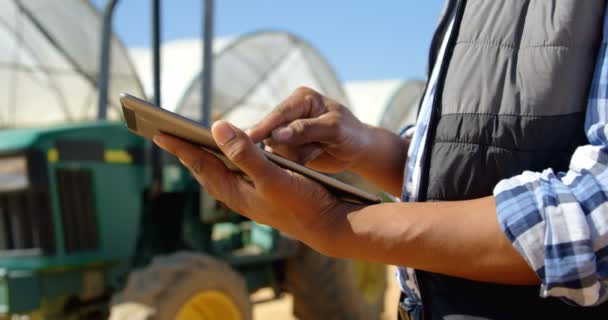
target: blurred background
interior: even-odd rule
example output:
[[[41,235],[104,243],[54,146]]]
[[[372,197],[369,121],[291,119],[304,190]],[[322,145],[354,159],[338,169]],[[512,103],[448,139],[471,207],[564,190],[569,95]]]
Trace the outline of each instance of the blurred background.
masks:
[[[309,86],[347,106],[363,121],[395,131],[415,122],[418,102],[423,90],[428,47],[444,1],[432,0],[420,3],[392,0],[357,2],[342,0],[330,1],[142,0],[8,0],[0,3],[0,234],[0,319],[150,319],[374,319],[395,319],[398,290],[391,267],[325,257],[273,229],[235,215],[206,194],[176,162],[145,141],[129,133],[123,125],[118,93],[129,92],[204,124],[225,118],[244,129],[252,125],[299,86]],[[383,193],[347,171],[336,177],[377,194]]]

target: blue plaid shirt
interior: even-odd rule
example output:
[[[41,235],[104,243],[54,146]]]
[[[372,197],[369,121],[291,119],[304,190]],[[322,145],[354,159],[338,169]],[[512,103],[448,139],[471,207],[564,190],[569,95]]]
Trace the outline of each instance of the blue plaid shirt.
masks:
[[[568,172],[554,172],[551,168],[540,172],[524,172],[520,175],[501,181],[494,189],[498,218],[501,227],[514,246],[542,281],[540,292],[541,297],[558,297],[569,303],[584,306],[598,305],[608,299],[608,101],[608,57],[606,53],[608,44],[608,8],[604,20],[603,40],[598,56],[587,108],[585,128],[589,144],[578,148],[572,156]],[[416,201],[420,171],[420,155],[423,149],[437,77],[437,71],[433,70],[416,127],[412,129],[413,135],[408,156],[403,196],[403,201]],[[414,312],[419,308],[419,297],[412,271],[405,268],[398,268],[398,275],[402,289],[406,295],[406,304]],[[450,25],[438,57],[438,62],[434,69],[439,69],[451,29]]]

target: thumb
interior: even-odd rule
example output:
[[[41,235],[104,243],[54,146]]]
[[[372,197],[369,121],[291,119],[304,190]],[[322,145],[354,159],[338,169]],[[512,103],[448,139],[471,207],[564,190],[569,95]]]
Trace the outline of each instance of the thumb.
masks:
[[[280,168],[272,163],[264,156],[262,152],[251,140],[247,134],[229,123],[225,121],[218,121],[213,124],[211,130],[214,138],[218,146],[225,155],[238,167],[253,180],[254,184],[265,183],[266,180],[278,182],[284,173]]]

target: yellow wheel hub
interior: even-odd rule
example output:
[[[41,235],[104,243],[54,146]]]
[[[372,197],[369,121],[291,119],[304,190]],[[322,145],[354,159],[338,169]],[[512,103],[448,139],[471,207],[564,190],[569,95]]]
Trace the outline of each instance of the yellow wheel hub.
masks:
[[[231,298],[222,292],[215,290],[210,290],[199,293],[193,296],[182,305],[178,311],[175,320],[241,320],[242,316],[236,305]]]
[[[385,266],[380,264],[376,264],[357,261],[352,261],[354,274],[355,282],[359,290],[363,295],[366,301],[371,304],[375,304],[382,293],[385,274]]]

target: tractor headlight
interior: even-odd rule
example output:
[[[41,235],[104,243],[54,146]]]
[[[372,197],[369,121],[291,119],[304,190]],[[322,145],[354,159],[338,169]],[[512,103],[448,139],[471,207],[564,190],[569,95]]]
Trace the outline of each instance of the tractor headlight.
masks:
[[[29,185],[27,169],[27,159],[23,156],[18,156],[14,157],[0,158],[0,192],[9,191],[14,191],[26,189]]]

